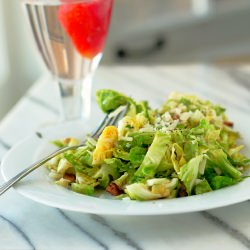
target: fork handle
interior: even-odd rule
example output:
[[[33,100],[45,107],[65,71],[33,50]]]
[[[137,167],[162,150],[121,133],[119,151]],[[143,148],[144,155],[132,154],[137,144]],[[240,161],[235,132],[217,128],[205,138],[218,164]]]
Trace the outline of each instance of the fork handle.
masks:
[[[4,184],[0,186],[0,196],[4,193],[15,184],[18,182],[30,173],[41,166],[54,157],[61,153],[63,153],[69,150],[75,149],[80,146],[69,146],[60,149],[52,153],[46,157],[45,157],[29,167],[25,169],[15,176],[8,181],[4,183]]]

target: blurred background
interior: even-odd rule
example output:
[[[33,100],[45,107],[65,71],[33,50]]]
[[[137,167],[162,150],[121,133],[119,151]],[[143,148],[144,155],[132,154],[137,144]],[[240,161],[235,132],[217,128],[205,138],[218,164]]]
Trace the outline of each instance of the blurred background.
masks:
[[[115,0],[110,31],[101,65],[152,64],[204,63],[233,64],[250,62],[250,0],[138,0]],[[0,1],[0,116],[0,120],[34,82],[45,70],[34,46],[24,14],[19,0]]]

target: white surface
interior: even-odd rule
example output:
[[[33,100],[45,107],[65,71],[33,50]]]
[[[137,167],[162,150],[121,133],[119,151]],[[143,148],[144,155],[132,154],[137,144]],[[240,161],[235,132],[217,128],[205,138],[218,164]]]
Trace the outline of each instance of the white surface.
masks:
[[[213,249],[242,250],[250,249],[250,224],[249,217],[250,205],[249,201],[234,205],[202,212],[173,215],[145,216],[103,216],[65,211],[42,205],[25,198],[12,189],[0,197],[0,249],[44,249],[48,250],[69,249],[107,249],[168,250],[188,250]],[[249,76],[244,67],[231,71],[203,65],[195,65],[185,66],[156,67],[122,67],[102,68],[98,69],[94,82],[94,90],[105,87],[119,89],[127,93],[132,93],[136,99],[148,98],[155,106],[161,103],[167,94],[174,90],[198,93],[201,96],[222,104],[228,108],[228,114],[238,115],[242,113],[248,117],[250,112],[250,83]],[[0,154],[1,160],[8,150],[8,145],[12,146],[27,136],[41,129],[41,126],[57,117],[57,99],[54,89],[46,76],[37,82],[29,92],[5,118],[0,124]],[[101,112],[94,106],[93,124],[101,118]],[[250,142],[250,135],[249,124],[240,124],[249,130],[246,141]],[[0,185],[4,182],[0,175]],[[133,89],[128,88],[132,83]],[[150,91],[150,95],[143,94]]]

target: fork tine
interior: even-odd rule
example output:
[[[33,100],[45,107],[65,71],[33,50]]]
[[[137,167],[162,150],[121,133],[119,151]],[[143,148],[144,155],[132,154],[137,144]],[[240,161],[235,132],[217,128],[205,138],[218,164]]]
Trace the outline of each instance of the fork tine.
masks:
[[[128,109],[128,105],[126,105],[126,107],[121,111],[119,113],[112,117],[110,117],[110,119],[102,130],[101,129],[97,135],[99,137],[101,134],[103,129],[108,125],[115,125],[126,113]]]
[[[106,114],[104,118],[95,130],[90,134],[92,138],[93,137],[97,137],[96,136],[100,130],[103,130],[101,129],[105,127],[103,126],[106,126],[108,120],[110,119],[108,114]]]
[[[110,122],[110,125],[115,125],[123,116],[124,118],[124,116],[126,113],[128,109],[128,105],[126,105],[125,109],[124,109],[115,116],[113,117],[112,118]]]
[[[128,109],[128,105],[126,105],[125,109],[124,109],[117,114],[111,117],[109,117],[109,114],[105,116],[105,117],[102,123],[101,124],[96,130],[94,134],[95,135],[90,135],[94,137],[99,137],[101,134],[104,128],[109,125],[115,125],[119,120],[120,119],[125,115]]]

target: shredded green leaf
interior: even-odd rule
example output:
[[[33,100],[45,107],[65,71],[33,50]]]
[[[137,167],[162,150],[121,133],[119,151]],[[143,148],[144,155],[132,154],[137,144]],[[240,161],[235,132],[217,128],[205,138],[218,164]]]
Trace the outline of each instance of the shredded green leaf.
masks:
[[[234,185],[247,178],[246,171],[250,164],[250,160],[240,152],[245,145],[239,145],[237,141],[241,135],[232,129],[232,123],[225,114],[226,108],[213,104],[209,101],[201,99],[196,96],[178,93],[173,93],[159,109],[151,109],[147,101],[137,102],[124,94],[111,90],[104,89],[97,92],[97,101],[101,109],[107,113],[113,111],[121,105],[130,104],[127,113],[119,122],[117,127],[110,128],[117,131],[118,137],[111,143],[111,138],[106,138],[100,143],[101,137],[97,140],[89,137],[85,147],[80,147],[76,150],[72,150],[58,156],[46,163],[46,167],[50,172],[50,176],[57,184],[68,188],[76,192],[87,195],[93,195],[97,189],[106,190],[119,198],[128,198],[136,200],[147,200],[167,198],[174,198],[185,195],[198,195]],[[78,145],[79,141],[74,138],[55,140],[53,144],[59,147],[70,145]],[[98,164],[93,164],[93,157],[95,157],[98,142],[100,153],[104,159]]]

